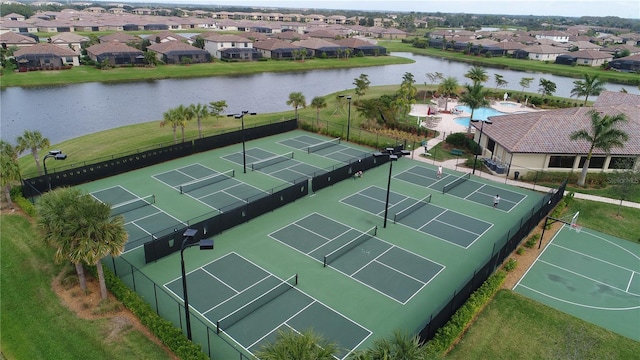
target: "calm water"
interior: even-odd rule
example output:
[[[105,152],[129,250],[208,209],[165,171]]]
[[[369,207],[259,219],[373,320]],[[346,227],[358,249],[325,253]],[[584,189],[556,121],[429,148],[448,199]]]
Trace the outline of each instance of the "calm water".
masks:
[[[190,79],[173,79],[112,84],[106,83],[95,83],[29,88],[12,87],[0,90],[0,138],[12,143],[25,130],[38,130],[54,144],[72,138],[99,131],[142,122],[159,121],[166,110],[178,106],[222,100],[227,100],[229,114],[246,110],[261,113],[266,113],[293,110],[286,103],[291,92],[301,91],[309,104],[313,97],[354,88],[353,81],[363,73],[368,75],[372,86],[400,84],[405,73],[413,74],[418,88],[427,82],[426,72],[440,72],[447,76],[455,76],[461,84],[468,82],[464,75],[471,66],[438,58],[402,53],[393,53],[397,55],[413,59],[416,63],[364,68],[329,70],[316,70],[292,73],[266,73],[244,76],[226,76]],[[535,91],[540,77],[555,82],[557,86],[556,95],[569,97],[575,79],[551,75],[487,68],[490,79],[486,87],[492,87],[494,74],[500,73],[514,90],[519,90],[519,81],[524,77],[535,78],[529,91]],[[607,91],[619,91],[623,86],[615,84],[606,84]],[[638,89],[626,87],[629,92],[638,93]]]

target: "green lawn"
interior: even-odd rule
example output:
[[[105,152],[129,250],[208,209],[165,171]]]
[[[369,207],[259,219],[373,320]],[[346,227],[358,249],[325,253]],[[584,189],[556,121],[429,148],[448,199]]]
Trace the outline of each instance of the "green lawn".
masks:
[[[0,273],[0,286],[2,293],[0,304],[0,346],[4,358],[13,359],[170,359],[171,357],[137,330],[127,329],[115,336],[112,332],[113,325],[109,319],[92,321],[80,319],[63,305],[52,289],[52,279],[62,270],[62,265],[53,265],[53,250],[45,245],[36,232],[34,226],[25,217],[17,215],[0,215],[0,223],[2,230],[0,234],[0,262],[2,267]]]
[[[576,78],[580,78],[585,74],[594,75],[598,75],[600,79],[605,81],[636,86],[640,85],[640,79],[637,74],[603,70],[598,67],[584,66],[570,66],[533,60],[515,59],[508,57],[489,57],[470,55],[466,55],[460,52],[446,51],[442,51],[441,49],[429,48],[422,49],[414,47],[410,44],[397,41],[386,41],[384,40],[377,43],[381,46],[386,47],[388,51],[403,52],[408,52],[475,64],[476,65],[509,69],[522,71],[547,73],[556,75]]]
[[[481,359],[504,360],[521,359],[636,359],[640,351],[640,343],[556,310],[508,290],[501,290],[487,306],[461,340],[445,358],[454,360]]]
[[[155,67],[120,67],[107,70],[99,70],[92,66],[80,66],[67,70],[52,71],[12,72],[5,72],[0,83],[1,88],[16,86],[38,86],[63,85],[86,82],[112,82],[135,81],[175,78],[203,77],[259,73],[266,72],[287,72],[304,71],[316,69],[331,69],[350,68],[413,63],[410,59],[392,56],[351,57],[347,60],[339,59],[307,59],[303,61],[278,61],[274,60],[245,62],[228,62],[218,61],[204,64],[180,65],[162,65]]]

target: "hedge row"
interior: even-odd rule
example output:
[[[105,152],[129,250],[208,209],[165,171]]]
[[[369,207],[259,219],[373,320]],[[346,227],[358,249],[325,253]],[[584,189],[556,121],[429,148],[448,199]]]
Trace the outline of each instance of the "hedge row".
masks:
[[[106,267],[104,273],[107,287],[116,298],[126,307],[135,314],[138,319],[173,352],[181,359],[198,360],[196,359],[209,360],[208,356],[202,352],[200,346],[188,340],[181,330],[177,328],[169,321],[162,318],[135,292],[130,289],[116,276]]]
[[[499,270],[489,277],[469,298],[455,313],[447,323],[437,331],[436,336],[425,344],[426,352],[433,356],[442,356],[453,346],[484,307],[500,288],[506,277],[506,271]]]

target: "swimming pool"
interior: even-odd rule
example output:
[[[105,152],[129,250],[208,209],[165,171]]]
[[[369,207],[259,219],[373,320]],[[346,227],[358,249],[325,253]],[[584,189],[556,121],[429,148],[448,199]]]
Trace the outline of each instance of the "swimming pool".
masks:
[[[489,107],[483,107],[481,108],[475,109],[473,114],[474,120],[487,120],[488,117],[500,115],[504,115],[506,114]],[[468,117],[459,117],[454,119],[455,123],[463,126],[468,127],[470,118]],[[467,106],[463,105],[459,105],[454,108],[462,111],[467,113],[471,113],[471,109]]]

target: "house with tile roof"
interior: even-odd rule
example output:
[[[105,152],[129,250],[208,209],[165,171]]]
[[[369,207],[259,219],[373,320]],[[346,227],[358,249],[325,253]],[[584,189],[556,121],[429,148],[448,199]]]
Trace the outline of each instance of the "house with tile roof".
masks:
[[[570,52],[560,55],[556,57],[555,63],[562,64],[572,65],[595,66],[601,66],[613,60],[615,58],[612,54],[595,50],[582,50],[580,51]]]
[[[282,59],[290,59],[294,58],[294,51],[306,50],[307,55],[306,56],[307,58],[312,56],[312,52],[303,48],[299,46],[294,45],[289,42],[278,39],[273,38],[271,39],[261,40],[254,43],[254,48],[261,52],[263,58]]]
[[[238,60],[250,61],[259,59],[261,55],[259,51],[253,48],[253,41],[241,36],[215,33],[211,32],[212,33],[203,33],[199,35],[204,39],[205,43],[204,50],[208,51],[215,59],[220,59],[239,61]]]
[[[38,42],[35,38],[28,36],[11,32],[0,33],[0,43],[4,47],[12,47],[14,46],[20,48],[25,47],[29,47],[34,45]]]
[[[352,38],[348,38],[337,40],[333,40],[332,42],[338,45],[350,48],[353,55],[361,54],[365,56],[373,56],[386,55],[387,53],[386,48],[376,44],[359,38]]]
[[[116,66],[136,64],[144,65],[144,53],[140,50],[120,42],[108,42],[104,43],[96,44],[86,48],[87,55],[92,60],[98,63],[105,61],[112,65]]]
[[[147,51],[151,51],[155,54],[157,59],[167,64],[180,64],[185,62],[194,63],[205,63],[211,61],[211,55],[206,51],[180,41],[165,41],[167,42],[154,43],[147,47]]]
[[[308,39],[297,41],[292,42],[292,44],[305,48],[313,52],[313,56],[317,57],[328,58],[336,58],[342,53],[349,48],[326,40],[314,38],[308,38]]]
[[[52,44],[57,45],[64,48],[70,48],[80,55],[82,44],[90,41],[89,37],[79,35],[75,33],[66,32],[64,33],[60,33],[52,36],[47,40]]]
[[[608,66],[612,69],[619,71],[626,72],[633,72],[637,73],[640,72],[640,54],[635,54],[637,55],[632,55],[616,59],[608,63]]]
[[[534,46],[529,46],[514,52],[514,56],[517,58],[527,58],[531,60],[544,61],[555,61],[556,57],[565,53],[567,51],[561,48],[547,45],[532,45]]]
[[[22,48],[14,53],[15,60],[18,64],[19,71],[44,70],[58,70],[74,66],[79,66],[79,54],[68,48],[61,47],[55,44],[41,43],[31,46]]]
[[[593,172],[609,172],[620,168],[625,160],[629,160],[636,170],[640,168],[640,95],[605,91],[600,94],[592,107],[577,107],[488,117],[492,123],[482,126],[482,136],[481,140],[482,156],[504,165],[507,169],[507,176],[513,177],[516,170],[522,175],[539,171],[580,172],[592,144],[582,140],[576,141],[570,140],[570,134],[578,130],[590,129],[591,125],[590,111],[596,111],[604,115],[614,116],[618,114],[625,114],[627,122],[619,124],[619,129],[629,134],[629,140],[620,148],[612,148],[608,153],[595,148],[588,168]],[[476,141],[480,138],[481,123],[471,123],[476,129],[475,135]]]

